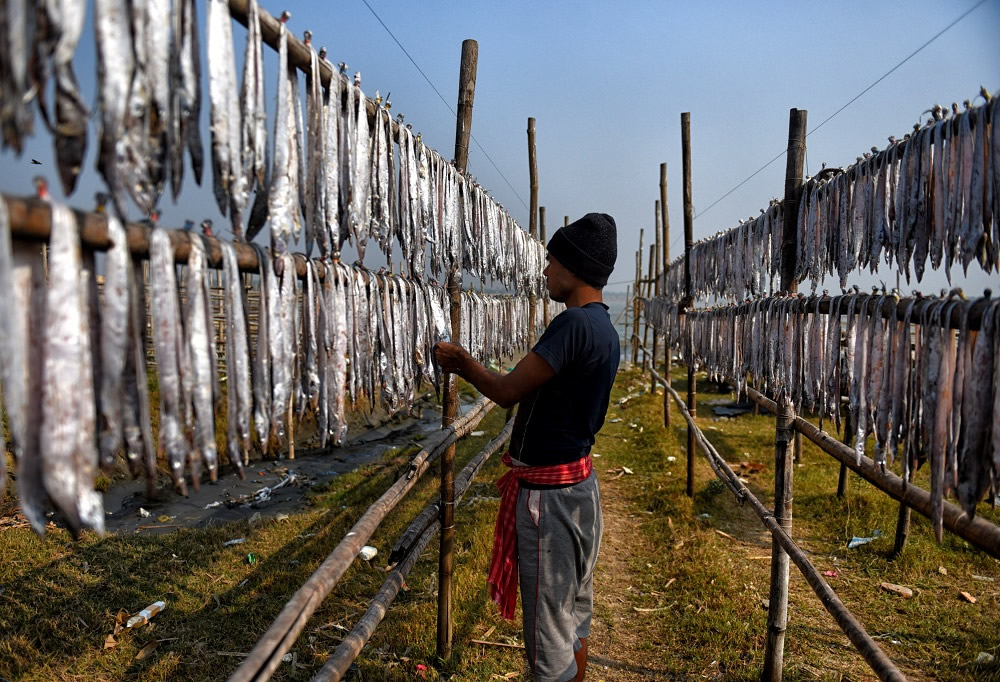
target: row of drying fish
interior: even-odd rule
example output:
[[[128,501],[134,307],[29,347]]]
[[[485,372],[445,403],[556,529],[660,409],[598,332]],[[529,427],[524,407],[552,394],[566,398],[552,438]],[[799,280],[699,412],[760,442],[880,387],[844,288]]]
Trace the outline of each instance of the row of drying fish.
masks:
[[[961,112],[934,107],[933,118],[899,141],[892,137],[885,151],[874,149],[847,169],[826,169],[806,182],[796,216],[797,247],[794,276],[797,283],[809,279],[814,292],[827,276],[836,274],[843,290],[851,272],[865,267],[875,273],[881,261],[902,272],[909,283],[911,269],[919,282],[928,264],[937,271],[943,264],[948,281],[953,263],[960,262],[965,272],[974,260],[988,273],[1000,266],[1000,132],[1000,105],[984,91],[988,103]],[[732,301],[773,293],[775,280],[780,276],[781,204],[774,202],[762,215],[693,245],[691,259],[693,293],[696,298],[715,295]],[[668,289],[679,300],[685,290],[683,258],[676,260],[665,274]]]
[[[433,361],[433,344],[450,336],[447,292],[442,287],[349,266],[281,255],[282,275],[275,272],[271,253],[258,249],[259,314],[253,339],[243,281],[233,244],[222,242],[225,384],[222,391],[205,245],[200,236],[154,228],[149,237],[149,301],[158,390],[158,432],[154,441],[144,342],[147,297],[142,273],[129,254],[125,229],[115,216],[109,216],[103,292],[99,294],[92,253],[82,252],[75,215],[64,205],[52,203],[51,237],[45,262],[39,245],[11,240],[5,201],[0,200],[0,290],[14,293],[0,298],[0,315],[11,324],[0,340],[0,383],[22,505],[32,526],[41,533],[49,500],[74,531],[103,529],[104,511],[93,486],[98,468],[111,472],[122,451],[133,476],[144,475],[151,490],[156,480],[158,458],[166,461],[178,492],[199,484],[203,470],[215,481],[220,467],[215,420],[226,413],[225,455],[241,477],[253,440],[263,452],[279,453],[285,445],[292,418],[315,417],[321,446],[343,443],[347,433],[347,407],[380,404],[391,413],[409,408],[423,380],[440,386],[440,373]],[[507,359],[527,346],[528,298],[465,293],[462,300],[466,315],[462,340],[483,361]],[[180,278],[173,253],[182,242],[188,246],[187,262]]]
[[[362,93],[359,73],[351,84],[335,71],[326,87],[322,83],[320,67],[326,52],[314,52],[309,34],[305,37],[311,60],[304,119],[298,95],[296,68],[288,66],[286,12],[279,27],[279,75],[274,164],[267,190],[273,252],[280,254],[304,231],[307,253],[315,242],[323,259],[337,252],[349,239],[363,262],[369,242],[376,242],[392,264],[394,243],[399,243],[402,262],[411,278],[423,279],[428,257],[431,274],[441,279],[453,269],[464,269],[484,281],[488,277],[512,290],[539,294],[543,291],[544,246],[521,229],[513,218],[480,186],[421,142],[408,126],[393,122],[380,96],[372,102]],[[246,234],[251,239],[263,225],[252,218]],[[233,214],[234,234],[241,234],[242,220]]]
[[[858,293],[833,297],[771,297],[743,304],[678,315],[678,307],[660,298],[649,303],[647,317],[687,362],[700,364],[712,378],[734,381],[742,391],[748,376],[759,389],[800,409],[819,413],[821,427],[823,418],[833,419],[839,432],[841,395],[849,396],[849,426],[860,462],[869,437],[874,436],[874,461],[884,466],[901,452],[904,476],[929,458],[930,462],[933,521],[940,540],[943,496],[952,491],[970,517],[987,491],[1000,492],[1000,302],[985,297],[966,302],[956,290],[946,297],[929,299]],[[969,328],[971,317],[980,321],[978,332]]]
[[[486,366],[495,360],[510,360],[516,355],[528,349],[530,331],[534,329],[536,337],[544,328],[544,313],[542,304],[536,306],[534,320],[530,315],[529,298],[485,294],[470,291],[461,293],[461,327],[458,342],[476,359]],[[549,300],[549,316],[554,317],[565,309],[566,304]]]
[[[120,216],[126,215],[126,191],[146,215],[153,212],[169,178],[176,201],[183,179],[185,150],[189,154],[196,181],[200,184],[204,161],[199,126],[201,102],[200,57],[195,0],[159,0],[135,3],[124,0],[94,0],[94,25],[97,50],[99,141],[97,168],[107,183]],[[37,101],[42,118],[54,138],[55,155],[65,194],[73,193],[86,153],[90,110],[79,91],[71,63],[83,29],[87,0],[7,0],[0,15],[0,127],[3,133],[3,145],[21,153],[25,137],[33,133],[32,101]],[[54,76],[54,111],[50,111],[46,99],[48,77]],[[210,22],[209,39],[216,38]]]
[[[696,300],[715,297],[732,301],[741,300],[748,296],[755,297],[766,296],[776,291],[776,281],[780,285],[779,269],[783,214],[781,202],[773,201],[770,206],[757,217],[740,223],[737,227],[693,244],[691,251],[691,270],[692,294]],[[662,290],[670,293],[671,300],[680,301],[686,291],[684,265],[684,256],[671,263],[662,276],[665,286]]]
[[[881,152],[874,149],[845,172],[835,168],[827,179],[813,178],[806,184],[797,217],[798,250],[795,274],[797,282],[810,278],[814,292],[827,275],[838,274],[841,288],[845,288],[849,272],[864,267],[875,273],[881,261],[904,274],[909,283],[912,270],[919,283],[928,264],[936,270],[943,265],[950,282],[951,265],[959,261],[965,273],[974,260],[988,273],[997,269],[1000,250],[1000,179],[1000,109],[995,98],[983,105],[950,112],[935,106],[932,119],[899,141],[891,137],[889,146]]]
[[[230,217],[236,240],[251,240],[269,223],[275,270],[280,274],[282,255],[304,236],[306,251],[330,260],[349,239],[363,262],[368,242],[375,241],[392,263],[393,242],[397,242],[410,279],[423,279],[427,260],[433,276],[443,280],[452,269],[465,270],[484,281],[488,277],[514,291],[543,294],[544,251],[482,187],[421,142],[408,126],[393,121],[377,95],[373,103],[362,92],[358,73],[352,84],[331,67],[332,79],[323,85],[320,64],[330,67],[323,49],[317,54],[306,31],[311,60],[303,106],[296,67],[288,62],[287,12],[282,15],[279,31],[277,101],[271,147],[268,140],[260,13],[256,0],[247,2],[248,33],[243,59],[242,82],[239,86],[228,0],[208,0],[206,36],[213,192],[221,213]],[[187,151],[197,184],[201,183],[204,155],[199,129],[201,61],[194,0],[150,0],[141,4],[122,0],[95,0],[100,130],[98,164],[120,218],[125,219],[129,196],[146,216],[154,212],[169,178],[175,202],[182,187]],[[35,97],[54,136],[57,160],[66,194],[73,192],[86,147],[88,109],[76,87],[71,61],[81,30],[87,0],[9,0],[0,19],[0,122],[4,144],[20,152],[32,121],[29,103]],[[55,114],[48,113],[44,99],[46,75],[51,71],[57,80]]]

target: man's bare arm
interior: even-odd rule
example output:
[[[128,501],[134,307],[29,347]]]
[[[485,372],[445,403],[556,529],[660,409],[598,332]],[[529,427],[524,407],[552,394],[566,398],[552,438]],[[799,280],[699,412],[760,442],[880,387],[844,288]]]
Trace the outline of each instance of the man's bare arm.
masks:
[[[466,350],[459,345],[440,341],[434,348],[435,356],[443,371],[455,373],[471,383],[482,394],[502,407],[507,408],[519,403],[524,397],[552,378],[556,373],[545,359],[534,351],[529,351],[509,374],[501,375],[486,368],[472,357]]]

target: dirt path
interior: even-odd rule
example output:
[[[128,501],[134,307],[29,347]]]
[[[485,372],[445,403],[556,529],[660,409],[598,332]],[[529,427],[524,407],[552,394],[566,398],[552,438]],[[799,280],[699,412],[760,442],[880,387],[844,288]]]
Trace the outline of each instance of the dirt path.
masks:
[[[627,557],[648,555],[650,548],[643,541],[642,535],[636,531],[638,513],[629,506],[620,481],[603,475],[601,483],[604,530],[595,580],[595,600],[587,678],[595,680],[620,681],[663,679],[668,676],[658,662],[655,628],[650,626],[651,621],[644,619],[645,613],[636,612],[630,603],[630,592],[644,589],[638,576],[634,575]]]

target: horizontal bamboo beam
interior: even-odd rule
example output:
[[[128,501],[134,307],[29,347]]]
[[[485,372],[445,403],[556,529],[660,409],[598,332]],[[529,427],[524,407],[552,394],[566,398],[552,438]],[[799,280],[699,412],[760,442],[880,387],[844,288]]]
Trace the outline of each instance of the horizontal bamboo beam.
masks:
[[[174,251],[175,262],[181,264],[187,263],[193,240],[200,239],[204,247],[208,265],[216,269],[222,269],[222,240],[179,229],[153,228],[143,223],[129,222],[124,225],[129,250],[133,257],[148,259],[150,238],[153,229],[162,229],[167,233]],[[2,194],[2,198],[7,204],[12,238],[48,242],[51,230],[51,202],[33,197],[20,197]],[[106,214],[71,209],[77,222],[82,246],[90,250],[105,251],[111,248],[112,243],[108,233]],[[246,243],[235,242],[231,244],[236,252],[238,267],[241,272],[256,273],[260,271],[256,249]],[[306,255],[297,252],[294,256],[298,275],[303,279],[306,275]],[[324,268],[316,270],[321,280],[324,276]]]
[[[671,395],[696,438],[697,442],[719,478],[733,489],[740,503],[748,502],[773,537],[799,569],[826,609],[834,618],[838,625],[874,672],[883,680],[901,681],[907,679],[871,637],[812,564],[806,555],[787,534],[771,513],[739,479],[697,426],[680,395],[657,374],[657,379]]]
[[[854,471],[878,489],[929,518],[931,517],[931,496],[929,492],[911,484],[888,470],[884,470],[868,457],[862,456],[859,465],[856,451],[836,439],[801,417],[796,417],[794,425],[796,430],[808,438],[824,451]],[[996,558],[1000,558],[1000,527],[978,516],[970,519],[960,507],[945,500],[943,504],[944,527],[954,534],[969,542]],[[776,403],[748,386],[747,395],[761,406],[769,410],[777,410]]]
[[[351,631],[338,646],[319,672],[312,678],[313,682],[339,681],[367,643],[377,626],[384,618],[389,607],[398,594],[400,587],[426,546],[440,528],[440,521],[437,515],[438,504],[430,504],[402,535],[396,544],[396,548],[402,548],[398,556],[395,548],[389,560],[390,564],[403,561],[392,570],[366,612]],[[478,454],[471,459],[455,479],[455,501],[457,505],[486,461],[506,443],[510,436],[513,426],[513,418],[504,427]],[[423,523],[428,510],[432,510],[427,523]]]
[[[230,678],[230,682],[245,682],[269,679],[280,664],[283,656],[289,651],[311,615],[352,564],[361,548],[368,540],[385,517],[409,491],[430,466],[430,462],[446,448],[471,431],[496,404],[483,397],[450,426],[438,432],[438,442],[422,450],[412,459],[406,472],[374,503],[366,511],[308,580],[292,597],[248,656]]]

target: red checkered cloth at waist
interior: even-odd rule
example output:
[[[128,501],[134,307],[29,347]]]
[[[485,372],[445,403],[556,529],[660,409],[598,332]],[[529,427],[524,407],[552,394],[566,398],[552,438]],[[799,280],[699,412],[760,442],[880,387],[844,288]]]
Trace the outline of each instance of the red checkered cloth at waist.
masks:
[[[588,455],[570,463],[546,466],[514,466],[508,451],[502,458],[503,463],[511,469],[495,483],[502,494],[494,535],[494,542],[488,577],[491,599],[497,603],[504,618],[513,619],[515,614],[518,586],[516,516],[516,506],[521,481],[541,485],[571,485],[587,480],[593,468],[592,457]]]

